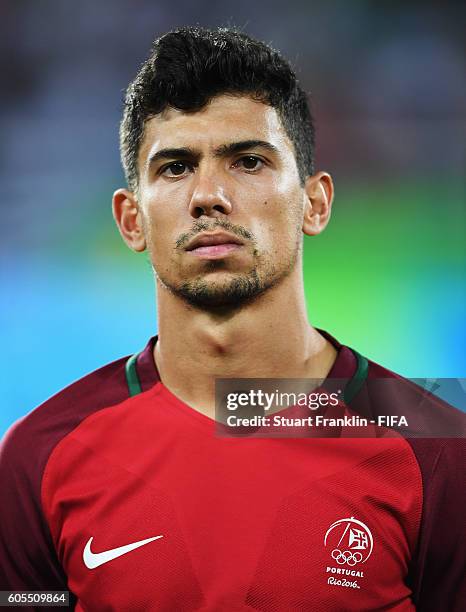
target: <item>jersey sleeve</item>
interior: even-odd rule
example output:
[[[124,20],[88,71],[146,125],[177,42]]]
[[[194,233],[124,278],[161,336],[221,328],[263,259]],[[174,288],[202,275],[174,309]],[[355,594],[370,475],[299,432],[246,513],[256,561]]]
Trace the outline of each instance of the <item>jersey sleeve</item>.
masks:
[[[466,607],[466,439],[411,439],[410,443],[416,456],[422,472],[423,492],[423,510],[417,548],[410,574],[416,607],[419,612],[437,612],[445,610],[449,612],[462,612]]]
[[[402,378],[377,364],[369,362],[368,382],[355,400],[360,413],[375,416],[387,414],[404,414],[409,422],[417,425],[418,433],[406,437],[406,442],[410,445],[419,466],[422,484],[422,514],[416,549],[410,565],[407,581],[413,593],[413,599],[417,612],[461,612],[466,609],[466,415],[433,394],[425,391],[411,381]],[[392,379],[388,384],[383,381],[387,378]]]
[[[125,373],[126,356],[98,369],[66,387],[13,425],[2,440],[0,447],[0,483],[1,491],[0,514],[0,590],[55,590],[68,591],[67,578],[59,561],[42,505],[42,481],[51,453],[56,446],[85,419],[97,411],[124,401],[129,396]],[[76,598],[70,591],[70,605],[72,610],[76,602]],[[147,355],[152,348],[152,338],[145,349]],[[43,611],[48,608],[40,606],[36,610]]]
[[[0,483],[2,494],[2,502],[0,506],[0,590],[68,590],[67,581],[58,561],[52,542],[49,530],[42,513],[37,483],[41,449],[34,445],[34,440],[29,437],[27,428],[23,429],[21,420],[8,431],[0,447]],[[70,605],[73,605],[73,597],[70,593]],[[37,609],[30,606],[29,610]],[[41,606],[38,610],[45,610]]]

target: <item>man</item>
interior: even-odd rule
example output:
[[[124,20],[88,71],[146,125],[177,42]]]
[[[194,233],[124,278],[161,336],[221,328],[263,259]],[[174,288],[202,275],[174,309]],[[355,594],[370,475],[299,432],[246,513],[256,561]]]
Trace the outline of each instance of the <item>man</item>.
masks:
[[[419,405],[420,390],[308,324],[302,282],[302,235],[318,235],[330,220],[333,192],[331,176],[314,169],[314,129],[305,96],[287,62],[269,47],[235,31],[184,28],[161,37],[128,90],[121,130],[121,151],[128,187],[113,194],[113,214],[123,239],[134,252],[148,250],[156,278],[159,332],[139,354],[110,363],[58,393],[13,427],[3,445],[1,463],[3,501],[1,515],[2,590],[69,590],[76,610],[313,610],[461,610],[464,604],[464,548],[456,546],[463,524],[460,501],[464,447],[458,439],[405,439],[399,435],[365,437],[292,436],[220,435],[215,410],[215,380],[225,378],[345,380],[340,406],[362,414],[387,414],[389,400],[371,395],[366,381],[382,378],[400,383],[402,406]],[[429,406],[459,426],[461,420],[440,401],[430,397]]]

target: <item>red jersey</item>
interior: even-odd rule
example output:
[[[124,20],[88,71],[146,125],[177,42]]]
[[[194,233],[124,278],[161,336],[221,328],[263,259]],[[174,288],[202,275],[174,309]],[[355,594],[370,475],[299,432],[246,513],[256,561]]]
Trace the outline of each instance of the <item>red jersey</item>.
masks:
[[[64,389],[13,426],[3,442],[0,465],[2,500],[0,515],[0,590],[69,590],[75,610],[104,611],[309,611],[316,612],[378,610],[460,611],[465,609],[464,481],[465,447],[462,439],[348,438],[232,438],[215,436],[215,421],[184,404],[162,384],[153,361],[154,337],[132,363],[126,357],[107,365]],[[354,410],[365,410],[362,391],[366,377],[397,377],[392,373],[366,360],[363,376],[356,352],[333,341],[339,352],[328,378],[349,378]],[[414,386],[407,382],[406,397],[411,397]]]

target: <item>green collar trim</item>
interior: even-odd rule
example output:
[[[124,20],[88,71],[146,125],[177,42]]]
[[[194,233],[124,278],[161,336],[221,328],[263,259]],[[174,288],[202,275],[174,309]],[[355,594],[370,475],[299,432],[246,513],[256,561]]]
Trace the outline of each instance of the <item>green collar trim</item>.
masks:
[[[357,368],[355,374],[348,383],[345,388],[343,396],[344,402],[348,405],[360,390],[366,379],[368,374],[368,360],[353,349],[351,349],[357,360]],[[137,353],[128,358],[125,367],[125,374],[130,397],[140,394],[142,389],[137,371],[137,360],[139,353]]]
[[[136,364],[139,353],[136,353],[129,358],[126,363],[125,368],[125,374],[130,397],[134,396],[142,392],[142,388],[139,379],[137,371]]]
[[[357,360],[357,368],[355,373],[344,389],[343,397],[345,404],[349,405],[360,390],[367,378],[368,372],[368,360],[363,356],[353,349],[351,349]]]

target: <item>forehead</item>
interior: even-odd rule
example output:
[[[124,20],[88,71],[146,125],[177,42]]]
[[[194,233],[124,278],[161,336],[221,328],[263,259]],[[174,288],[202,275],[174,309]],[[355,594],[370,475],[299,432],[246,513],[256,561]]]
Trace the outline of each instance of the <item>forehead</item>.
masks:
[[[204,151],[232,142],[250,140],[265,140],[273,144],[285,155],[293,152],[293,147],[282,125],[276,110],[270,106],[246,96],[221,95],[214,98],[200,110],[193,113],[170,108],[146,122],[144,134],[139,153],[139,161],[143,166],[149,157],[157,150],[164,148],[175,148],[190,147]]]

